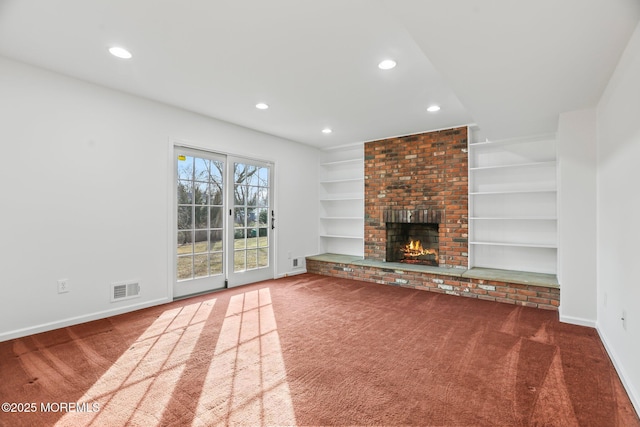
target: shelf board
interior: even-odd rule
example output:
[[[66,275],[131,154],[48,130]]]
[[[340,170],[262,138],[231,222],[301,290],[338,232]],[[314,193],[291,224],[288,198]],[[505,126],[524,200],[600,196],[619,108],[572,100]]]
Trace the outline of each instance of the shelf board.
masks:
[[[534,162],[514,164],[500,165],[489,166],[477,167],[470,167],[469,170],[472,171],[488,170],[497,169],[516,168],[527,167],[548,166],[552,166],[556,165],[557,161],[543,161],[541,162]]]
[[[340,235],[335,235],[323,234],[319,236],[323,238],[330,238],[349,239],[357,239],[362,240],[365,238],[361,236]]]
[[[536,189],[534,190],[516,190],[498,191],[476,192],[469,192],[468,195],[491,195],[507,194],[511,194],[542,193],[555,193],[558,191],[555,189]]]
[[[558,244],[546,244],[524,243],[518,243],[496,242],[474,241],[470,241],[469,244],[474,245],[478,245],[501,246],[520,247],[539,248],[543,248],[556,249]]]
[[[332,201],[330,202],[337,201],[360,201],[364,200],[364,196],[345,196],[343,197],[324,197],[320,199],[321,203],[323,201]]]
[[[364,220],[364,218],[362,217],[320,217],[321,220]]]
[[[321,180],[320,183],[323,184],[329,184],[342,183],[351,182],[364,181],[364,177],[360,177],[358,178],[336,179],[332,180]]]
[[[321,166],[329,166],[327,167],[357,163],[364,163],[364,158],[357,158],[355,159],[350,159],[337,161],[327,162],[321,163]]]
[[[533,216],[529,216],[531,217],[469,217],[469,219],[474,220],[539,220],[552,221],[557,220],[557,217],[553,216],[542,217],[542,216],[537,217]]]
[[[515,144],[530,143],[551,142],[556,140],[556,134],[544,134],[536,137],[516,138],[505,139],[490,141],[489,140],[473,143],[469,143],[468,146],[471,147],[510,145]]]

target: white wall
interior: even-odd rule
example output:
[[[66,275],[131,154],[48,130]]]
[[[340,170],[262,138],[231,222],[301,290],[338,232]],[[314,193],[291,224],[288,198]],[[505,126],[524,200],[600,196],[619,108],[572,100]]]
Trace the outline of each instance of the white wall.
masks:
[[[597,315],[596,304],[596,212],[596,113],[595,108],[561,114],[559,119],[558,138],[558,275],[561,293],[560,319],[566,322],[594,327]]]
[[[597,327],[625,383],[638,412],[640,412],[640,320],[640,282],[638,274],[640,262],[640,229],[637,222],[640,217],[640,195],[638,188],[640,175],[640,24],[636,29],[598,105],[598,167],[597,184],[598,200],[597,269],[598,291],[598,314]],[[622,311],[626,312],[625,321],[621,321]]]
[[[2,218],[0,222],[1,285],[0,312],[0,340],[6,339],[171,300],[173,278],[168,275],[168,258],[173,240],[169,231],[170,193],[173,187],[170,139],[177,138],[211,150],[274,161],[276,165],[277,252],[276,275],[293,274],[287,254],[299,257],[317,253],[318,242],[317,215],[304,207],[317,206],[317,166],[319,151],[310,147],[90,84],[5,59],[0,58],[0,113],[3,162],[0,171]],[[131,279],[141,280],[142,294],[139,299],[109,303],[109,283]],[[71,292],[58,295],[56,279],[68,278]]]

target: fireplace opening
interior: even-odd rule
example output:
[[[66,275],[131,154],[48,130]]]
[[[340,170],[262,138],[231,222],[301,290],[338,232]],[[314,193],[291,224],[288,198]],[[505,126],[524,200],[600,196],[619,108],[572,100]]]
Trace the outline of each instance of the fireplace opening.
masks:
[[[386,261],[425,265],[438,266],[438,252],[439,248],[438,231],[438,223],[386,223]]]

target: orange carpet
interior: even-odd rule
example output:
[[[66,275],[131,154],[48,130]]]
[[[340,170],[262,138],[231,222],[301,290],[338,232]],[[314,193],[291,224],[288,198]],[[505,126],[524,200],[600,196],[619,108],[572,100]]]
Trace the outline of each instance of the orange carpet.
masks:
[[[209,294],[119,316],[0,343],[0,402],[8,403],[0,414],[0,426],[125,426],[308,425],[533,426],[640,426],[638,418],[594,329],[558,323],[557,313],[395,287],[306,274]]]

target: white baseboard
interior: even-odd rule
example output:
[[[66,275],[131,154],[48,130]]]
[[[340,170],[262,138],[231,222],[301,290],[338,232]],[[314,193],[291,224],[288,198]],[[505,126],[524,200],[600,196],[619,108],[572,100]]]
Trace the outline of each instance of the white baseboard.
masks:
[[[291,276],[303,274],[308,272],[307,271],[305,267],[304,269],[299,269],[285,273],[278,274],[275,278],[277,279]]]
[[[589,327],[594,328],[596,328],[596,322],[593,320],[581,318],[570,316],[566,316],[560,315],[559,318],[560,322],[576,325]]]
[[[0,333],[0,342],[61,328],[100,319],[162,304],[173,301],[169,298],[162,298],[142,303],[124,306],[112,309],[64,319],[58,321],[45,323],[25,328]]]
[[[640,395],[631,383],[627,379],[626,372],[619,360],[617,354],[609,344],[606,336],[596,324],[596,330],[611,360],[626,391],[637,414],[640,414]]]

